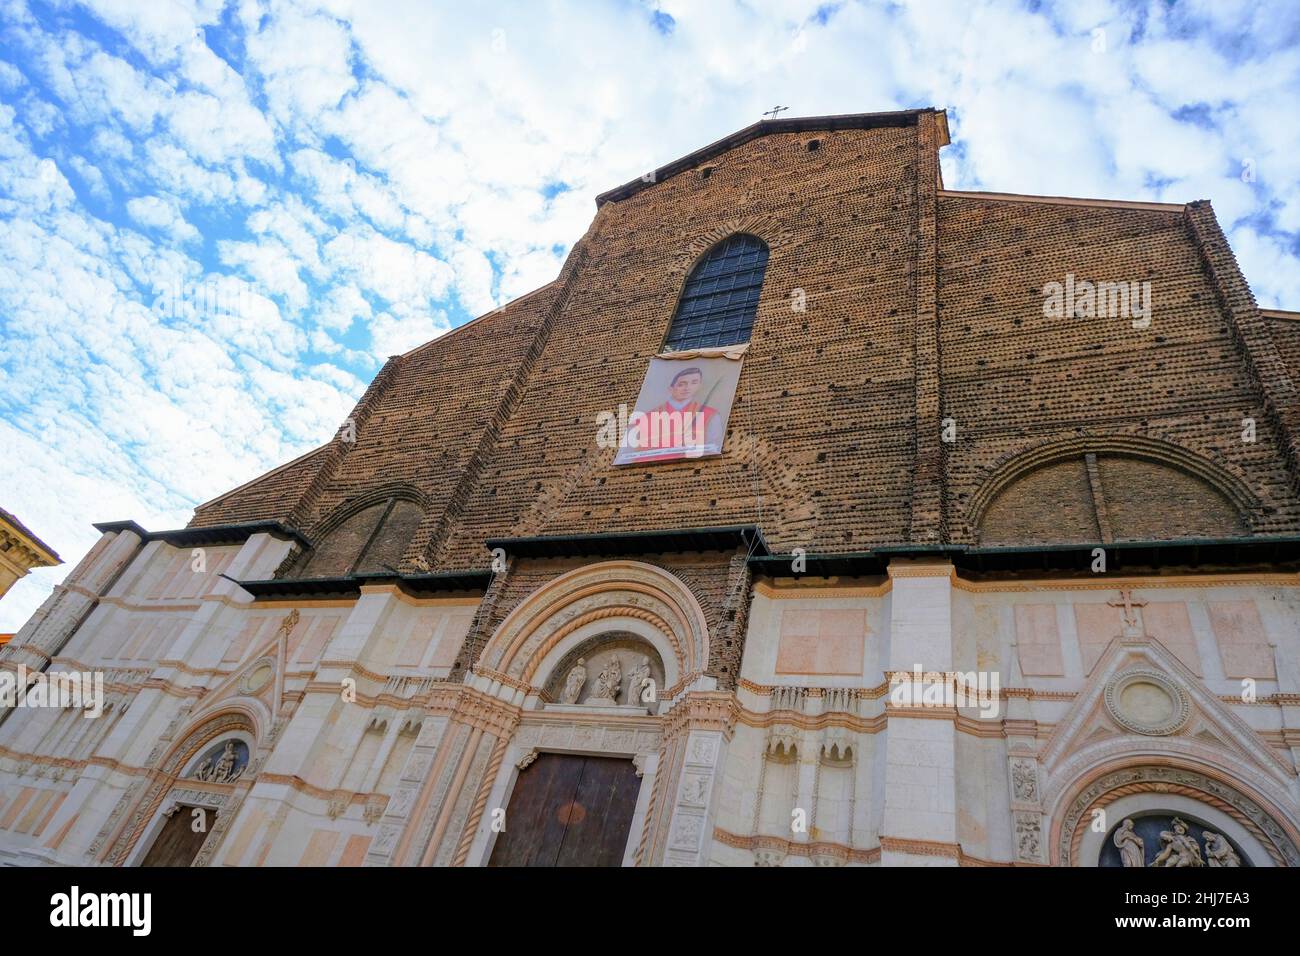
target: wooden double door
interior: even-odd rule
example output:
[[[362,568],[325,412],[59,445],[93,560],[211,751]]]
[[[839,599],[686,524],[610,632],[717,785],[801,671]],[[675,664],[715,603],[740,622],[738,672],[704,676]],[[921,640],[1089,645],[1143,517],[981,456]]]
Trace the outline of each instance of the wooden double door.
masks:
[[[630,759],[560,754],[542,754],[519,775],[506,811],[504,832],[499,833],[488,866],[554,867],[561,866],[620,866],[623,860],[641,781]]]
[[[181,805],[166,821],[140,865],[144,867],[190,867],[197,856],[216,819],[216,810]],[[196,831],[196,813],[201,814],[201,829]]]

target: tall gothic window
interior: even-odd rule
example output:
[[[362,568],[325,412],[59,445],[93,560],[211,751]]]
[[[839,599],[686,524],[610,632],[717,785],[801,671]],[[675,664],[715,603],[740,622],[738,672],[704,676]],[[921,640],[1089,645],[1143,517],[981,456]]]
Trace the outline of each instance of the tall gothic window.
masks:
[[[752,330],[769,252],[767,245],[756,237],[748,234],[735,234],[712,247],[694,267],[685,285],[664,346],[664,351],[731,345],[748,341]]]

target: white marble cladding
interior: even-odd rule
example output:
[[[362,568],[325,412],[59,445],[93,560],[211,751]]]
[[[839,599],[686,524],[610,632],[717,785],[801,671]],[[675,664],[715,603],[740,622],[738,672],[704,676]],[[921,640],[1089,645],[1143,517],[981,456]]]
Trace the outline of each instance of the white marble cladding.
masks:
[[[37,652],[54,657],[53,669],[76,667],[104,672],[108,707],[100,720],[53,708],[16,710],[0,718],[0,863],[92,863],[113,850],[115,834],[144,795],[138,775],[224,714],[237,714],[258,742],[252,764],[212,862],[241,864],[317,862],[329,842],[334,860],[359,865],[425,716],[424,704],[435,679],[447,675],[475,610],[476,601],[408,598],[391,589],[371,588],[357,601],[255,602],[229,579],[269,579],[290,548],[289,542],[258,533],[241,544],[180,549],[124,531],[109,533],[55,593],[0,659],[0,666],[32,665]],[[317,834],[322,830],[344,834],[337,844]]]
[[[1157,747],[1162,760],[1222,762],[1277,797],[1277,813],[1294,827],[1300,814],[1295,788],[1300,714],[1300,577],[1282,574],[996,582],[966,582],[941,562],[894,563],[889,581],[836,579],[766,582],[756,587],[738,697],[741,714],[722,772],[711,861],[719,865],[818,865],[818,842],[843,844],[850,862],[941,866],[964,861],[1035,864],[1060,862],[1049,842],[1054,802],[1106,766],[1137,760]],[[1118,721],[1099,702],[1114,675],[1152,666],[1175,686],[1195,688],[1203,704],[1173,736],[1153,741]],[[917,668],[997,679],[997,712],[990,717],[976,707],[905,709],[891,700],[890,672]],[[825,633],[824,611],[861,623],[861,675],[845,674],[859,650],[841,625],[833,635],[839,654],[814,653],[813,633]],[[835,771],[854,784],[850,819],[843,782],[826,782],[825,740],[832,731],[852,752],[852,763]],[[1068,721],[1072,738],[1047,766],[1040,765],[1044,752]],[[840,801],[834,812],[821,812],[827,798]],[[798,810],[806,811],[807,830],[798,829]],[[799,623],[791,612],[818,621]]]
[[[534,750],[632,755],[644,777],[624,861],[673,865],[949,865],[962,862],[1052,864],[1073,851],[1052,827],[1074,825],[1084,799],[1137,761],[1133,786],[1165,779],[1140,764],[1217,766],[1266,802],[1278,840],[1300,828],[1296,775],[1300,744],[1300,580],[1283,574],[985,582],[963,581],[945,562],[895,561],[886,579],[758,582],[755,588],[736,697],[683,727],[668,712],[624,725],[620,715],[545,714],[529,698],[483,695],[475,685],[456,685],[455,720],[431,706],[470,626],[476,601],[413,598],[378,586],[348,601],[254,602],[227,578],[269,578],[290,544],[264,534],[196,554],[123,531],[108,534],[0,655],[0,666],[102,669],[109,706],[101,720],[54,708],[15,711],[0,719],[0,864],[138,862],[166,802],[143,787],[144,773],[197,741],[215,721],[228,721],[252,742],[250,768],[220,799],[228,815],[201,859],[217,865],[372,865],[429,860],[480,865],[491,856],[491,815]],[[998,677],[997,713],[893,698],[889,675],[914,669]],[[1262,810],[1220,790],[1217,797],[1259,822]],[[1159,720],[1164,686],[1178,720]],[[457,798],[444,813],[439,801],[451,790]],[[443,833],[431,851],[420,841]]]

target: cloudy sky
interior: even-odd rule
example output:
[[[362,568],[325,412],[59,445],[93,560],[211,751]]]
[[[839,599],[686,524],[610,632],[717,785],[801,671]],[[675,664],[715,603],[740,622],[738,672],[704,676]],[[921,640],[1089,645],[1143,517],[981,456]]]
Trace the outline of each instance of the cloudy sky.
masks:
[[[329,439],[382,361],[550,280],[594,212],[593,196],[750,123],[776,104],[792,116],[933,106],[947,108],[954,142],[943,154],[948,188],[1181,202],[1210,198],[1262,306],[1300,308],[1300,122],[1300,7],[1293,3],[1041,3],[626,0],[481,4],[426,0],[0,2],[0,505],[16,514],[67,559],[65,567],[33,573],[0,602],[0,631],[16,630],[96,538],[90,522],[131,518],[154,530],[184,525],[193,506]]]

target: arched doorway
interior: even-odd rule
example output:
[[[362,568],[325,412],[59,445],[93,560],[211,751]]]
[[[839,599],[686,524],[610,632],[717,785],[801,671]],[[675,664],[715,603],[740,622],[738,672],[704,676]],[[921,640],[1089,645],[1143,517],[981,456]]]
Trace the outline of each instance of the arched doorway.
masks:
[[[168,749],[145,778],[123,797],[91,848],[109,866],[176,866],[205,865],[211,860],[219,842],[251,786],[258,757],[258,738],[252,717],[241,709],[201,718]]]
[[[516,740],[538,741],[519,758],[488,862],[488,866],[619,866],[634,860],[640,833],[634,831],[646,758],[651,755],[636,747],[658,739],[659,695],[665,683],[665,667],[658,650],[649,641],[630,631],[600,632],[577,642],[541,675],[543,684],[534,708],[524,713]],[[557,726],[556,720],[571,721],[572,733],[567,741],[547,737],[546,730]]]
[[[161,811],[161,819],[156,821],[151,838],[144,842],[149,847],[138,864],[143,867],[192,866],[227,805],[233,785],[247,769],[251,753],[248,740],[233,734],[224,737],[193,758],[177,784],[168,794]]]

